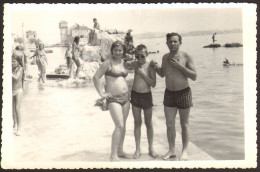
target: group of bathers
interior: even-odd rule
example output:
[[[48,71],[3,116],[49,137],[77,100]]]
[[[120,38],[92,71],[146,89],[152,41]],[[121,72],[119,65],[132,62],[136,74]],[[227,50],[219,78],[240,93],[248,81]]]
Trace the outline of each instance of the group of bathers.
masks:
[[[124,94],[111,97],[107,99],[107,103],[115,102],[120,104],[123,105],[129,101],[130,99],[130,103],[134,106],[143,109],[148,109],[152,107],[153,106],[152,93],[150,92],[144,93],[140,93],[133,90],[132,89],[131,94],[128,92]],[[167,89],[165,89],[163,105],[169,107],[176,107],[180,109],[184,109],[193,106],[192,99],[192,95],[190,87],[181,90],[175,91],[171,91]]]

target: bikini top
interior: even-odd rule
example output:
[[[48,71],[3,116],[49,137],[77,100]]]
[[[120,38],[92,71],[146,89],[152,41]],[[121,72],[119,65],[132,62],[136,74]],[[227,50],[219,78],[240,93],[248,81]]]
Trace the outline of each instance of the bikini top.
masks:
[[[123,76],[121,77],[126,77],[128,74],[127,70],[124,68],[124,70],[116,70],[113,66],[110,60],[109,59],[110,65],[110,66],[108,70],[105,74],[105,75],[113,77],[118,77]]]

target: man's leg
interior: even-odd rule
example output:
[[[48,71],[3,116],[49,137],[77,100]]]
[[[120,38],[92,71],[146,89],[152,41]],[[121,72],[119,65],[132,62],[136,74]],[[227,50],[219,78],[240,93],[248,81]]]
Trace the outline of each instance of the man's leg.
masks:
[[[154,158],[158,157],[156,156],[158,155],[154,152],[153,145],[153,134],[154,134],[152,122],[152,108],[148,108],[150,109],[145,109],[144,111],[145,123],[147,131],[147,135],[149,147],[149,155],[153,157]]]
[[[180,160],[184,160],[184,161],[188,159],[187,151],[189,142],[189,118],[190,108],[185,108],[187,109],[179,109],[180,118],[180,122],[182,130],[182,143],[183,145],[182,154],[180,158]]]
[[[137,106],[132,105],[132,109],[134,120],[134,133],[136,145],[136,150],[133,157],[135,159],[139,158],[141,154],[140,144],[141,134],[141,126],[142,122],[141,113],[141,108],[135,107]]]
[[[164,106],[164,110],[166,119],[167,132],[167,136],[169,145],[169,150],[163,157],[164,160],[171,158],[171,157],[176,156],[175,147],[176,130],[175,127],[175,120],[177,112],[177,108],[175,107],[170,107]]]

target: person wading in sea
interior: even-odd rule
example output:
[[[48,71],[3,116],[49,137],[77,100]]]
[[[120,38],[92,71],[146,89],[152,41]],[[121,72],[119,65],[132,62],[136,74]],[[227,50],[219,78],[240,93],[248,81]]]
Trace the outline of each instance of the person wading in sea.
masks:
[[[176,157],[175,142],[176,135],[175,122],[177,111],[179,111],[180,116],[180,120],[182,131],[182,142],[183,146],[181,155],[180,160],[187,160],[188,158],[187,152],[189,141],[189,118],[190,108],[192,105],[192,97],[191,90],[189,86],[188,79],[189,78],[195,81],[197,76],[193,61],[193,60],[187,53],[179,51],[179,48],[182,43],[182,37],[177,33],[168,33],[166,36],[167,41],[166,43],[170,51],[170,52],[164,55],[162,61],[161,68],[157,63],[153,61],[153,65],[158,75],[165,78],[166,87],[164,95],[164,110],[166,119],[167,131],[167,135],[169,146],[169,150],[163,157],[164,160],[168,159],[172,157]]]

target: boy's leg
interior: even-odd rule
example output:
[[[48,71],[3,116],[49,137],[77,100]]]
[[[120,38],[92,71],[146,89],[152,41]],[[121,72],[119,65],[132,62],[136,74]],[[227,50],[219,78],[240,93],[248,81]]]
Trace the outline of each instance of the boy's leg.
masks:
[[[182,154],[180,158],[180,160],[184,160],[184,161],[188,159],[187,151],[189,142],[189,118],[190,108],[185,108],[187,109],[179,109],[180,117],[180,122],[182,130],[182,143],[183,145]]]
[[[151,108],[145,109],[144,110],[145,123],[147,130],[147,135],[149,147],[149,155],[153,157],[154,158],[158,157],[156,156],[158,155],[154,152],[153,145],[153,133],[154,135],[152,120],[152,106]]]
[[[133,157],[135,159],[139,158],[141,154],[140,144],[141,134],[141,126],[142,122],[141,113],[141,108],[135,107],[137,106],[132,105],[132,110],[134,118],[134,133],[136,145],[136,149],[135,153]]]
[[[164,110],[166,119],[167,132],[167,136],[169,145],[169,150],[163,157],[164,160],[168,159],[172,157],[176,156],[175,147],[176,130],[175,127],[175,120],[177,112],[177,108],[175,107],[170,107],[164,106]]]

